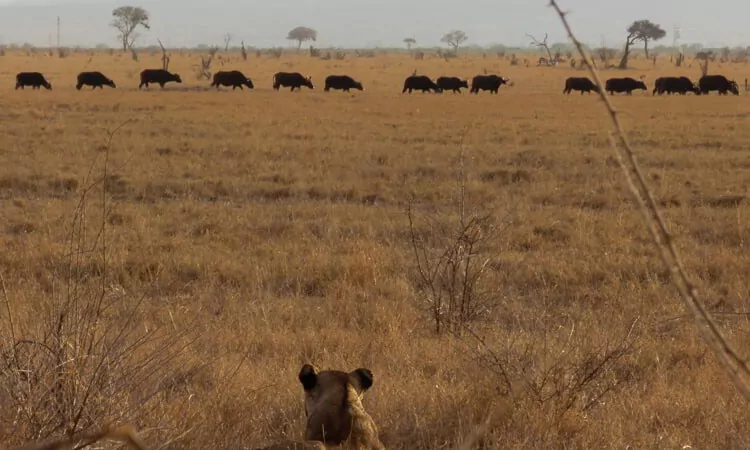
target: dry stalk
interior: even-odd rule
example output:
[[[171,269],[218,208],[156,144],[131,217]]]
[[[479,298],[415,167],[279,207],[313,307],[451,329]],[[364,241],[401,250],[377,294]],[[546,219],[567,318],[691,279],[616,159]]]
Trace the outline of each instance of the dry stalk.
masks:
[[[700,300],[695,286],[689,279],[680,255],[668,230],[653,194],[647,183],[615,109],[609,100],[597,71],[591,64],[582,45],[575,36],[566,18],[566,13],[562,11],[556,0],[550,0],[549,5],[556,11],[569,37],[582,57],[584,63],[599,88],[599,94],[609,114],[615,129],[610,135],[612,145],[629,187],[638,204],[654,243],[663,261],[671,273],[672,280],[696,323],[703,338],[712,349],[734,384],[746,399],[750,402],[750,370],[747,364],[736,352],[724,337],[710,314]]]

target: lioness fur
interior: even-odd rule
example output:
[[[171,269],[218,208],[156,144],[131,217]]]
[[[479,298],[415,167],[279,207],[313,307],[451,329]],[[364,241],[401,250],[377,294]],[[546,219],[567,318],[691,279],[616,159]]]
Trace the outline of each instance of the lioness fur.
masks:
[[[384,450],[385,448],[379,440],[377,426],[362,404],[362,396],[373,384],[373,373],[368,369],[360,368],[348,373],[341,371],[321,371],[313,365],[305,364],[300,371],[298,377],[305,392],[305,410],[307,417],[305,436],[306,441],[321,441],[328,447],[340,446],[345,449],[356,450]]]

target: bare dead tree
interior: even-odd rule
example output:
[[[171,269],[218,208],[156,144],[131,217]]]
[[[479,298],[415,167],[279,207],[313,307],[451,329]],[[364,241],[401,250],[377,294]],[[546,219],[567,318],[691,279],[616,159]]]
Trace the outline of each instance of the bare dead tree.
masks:
[[[168,71],[168,69],[170,61],[170,55],[167,55],[166,49],[165,48],[160,40],[161,39],[157,39],[162,51],[162,66],[163,70]]]
[[[551,66],[556,64],[557,60],[553,58],[552,53],[548,45],[548,33],[546,33],[544,38],[541,42],[532,35],[527,33],[527,37],[531,38],[532,42],[529,44],[539,48],[543,48],[548,53],[547,65]],[[539,60],[541,64],[543,58]]]
[[[245,47],[244,40],[241,43],[241,54],[244,61],[246,61],[248,57],[248,55]]]
[[[224,43],[224,51],[227,52],[228,52],[230,43],[233,37],[234,36],[230,33],[226,33],[228,34],[225,34],[223,39]]]
[[[130,49],[131,55],[132,60],[138,62],[139,58],[138,59],[138,55],[135,49],[133,48]]]
[[[210,47],[208,56],[201,56],[201,62],[199,66],[196,66],[198,74],[197,76],[199,80],[202,79],[210,80],[212,76],[211,67],[214,58],[219,49],[218,47]]]

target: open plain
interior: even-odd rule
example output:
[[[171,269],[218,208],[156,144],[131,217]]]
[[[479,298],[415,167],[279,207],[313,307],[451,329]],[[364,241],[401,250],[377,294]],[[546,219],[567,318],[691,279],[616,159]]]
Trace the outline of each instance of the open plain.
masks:
[[[586,75],[569,67],[527,68],[494,56],[471,55],[448,61],[432,57],[419,62],[402,53],[325,61],[291,53],[277,58],[224,54],[213,69],[240,69],[255,82],[255,91],[214,90],[194,75],[199,53],[173,52],[170,70],[181,74],[184,83],[138,91],[138,72],[161,66],[160,54],[142,54],[138,63],[125,54],[76,52],[65,58],[11,52],[0,59],[0,270],[5,288],[0,316],[0,443],[10,447],[29,440],[114,421],[132,423],[154,448],[250,448],[302,435],[305,415],[297,373],[305,362],[336,369],[371,368],[376,382],[363,399],[388,448],[418,450],[453,448],[487,418],[483,448],[750,448],[748,408],[696,331],[654,249],[610,147],[610,124],[597,95],[562,95],[565,78]],[[640,91],[613,99],[699,292],[732,344],[744,355],[749,347],[750,240],[750,102],[744,90],[741,96],[656,96]],[[424,280],[418,274],[415,252],[440,260],[463,216],[482,220],[474,261],[473,308],[465,328],[437,333]],[[414,71],[433,77],[498,73],[514,81],[498,95],[401,94],[403,79]],[[655,68],[640,58],[626,74],[652,83],[660,75],[700,76],[697,63],[677,70],[664,58]],[[271,77],[277,70],[311,74],[316,90],[273,92]],[[98,69],[115,80],[117,89],[75,91],[76,74]],[[42,71],[53,85],[52,91],[13,90],[18,71]],[[322,92],[328,74],[348,74],[364,83],[365,92]],[[743,84],[748,66],[716,63],[709,68]],[[618,71],[603,71],[603,77],[624,76]]]

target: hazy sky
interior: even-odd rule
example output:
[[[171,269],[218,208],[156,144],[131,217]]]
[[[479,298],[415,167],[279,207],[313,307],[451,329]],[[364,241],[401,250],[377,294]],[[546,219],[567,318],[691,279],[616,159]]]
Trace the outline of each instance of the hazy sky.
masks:
[[[285,46],[290,44],[284,39],[288,30],[300,25],[318,29],[319,35],[318,46],[400,46],[404,37],[414,36],[422,46],[438,45],[441,36],[452,29],[463,29],[469,36],[469,43],[520,45],[528,44],[525,32],[540,36],[549,31],[551,41],[564,42],[565,37],[560,24],[545,0],[196,0],[131,0],[0,0],[0,43],[29,42],[35,45],[47,45],[51,35],[54,43],[56,17],[61,15],[62,31],[61,44],[69,46],[104,43],[117,46],[116,33],[109,26],[112,8],[126,4],[142,6],[151,13],[151,31],[144,31],[137,45],[152,45],[158,37],[167,45],[220,44],[224,33],[230,32],[250,46]],[[663,43],[671,45],[674,25],[682,27],[682,43],[700,42],[711,47],[727,45],[750,45],[750,26],[746,23],[750,13],[750,2],[742,0],[561,0],[562,7],[572,12],[569,17],[582,40],[597,47],[603,42],[610,46],[621,47],[625,29],[633,20],[648,19],[661,24],[668,33]]]

